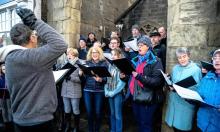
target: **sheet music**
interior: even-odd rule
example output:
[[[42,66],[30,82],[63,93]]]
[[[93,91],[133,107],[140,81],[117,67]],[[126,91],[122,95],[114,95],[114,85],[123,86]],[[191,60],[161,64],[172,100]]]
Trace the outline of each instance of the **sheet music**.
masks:
[[[103,53],[104,57],[105,57],[110,60],[112,60],[112,56],[111,53]]]
[[[197,92],[192,90],[181,87],[175,84],[173,84],[174,89],[175,89],[179,96],[183,97],[182,98],[195,100],[205,103],[205,102]]]
[[[168,85],[170,85],[171,87],[172,83],[172,82],[167,76],[161,69],[159,69],[163,76]]]
[[[137,43],[137,39],[134,39],[130,41],[123,42],[125,46],[126,47],[130,48],[135,51],[138,51],[139,47],[138,49]]]
[[[64,73],[66,73],[71,69],[62,69],[64,70],[53,71],[54,78],[56,83],[66,74]]]

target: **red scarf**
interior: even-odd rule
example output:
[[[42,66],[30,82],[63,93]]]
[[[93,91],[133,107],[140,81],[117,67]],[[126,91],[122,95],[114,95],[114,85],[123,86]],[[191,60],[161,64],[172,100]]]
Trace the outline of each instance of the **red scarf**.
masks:
[[[132,76],[132,79],[131,79],[129,87],[130,89],[131,94],[133,95],[134,93],[135,81],[139,82],[137,84],[142,88],[143,88],[143,84],[139,81],[135,79],[136,78]],[[146,61],[145,61],[142,63],[137,65],[136,70],[136,71],[138,74],[142,74],[145,66],[146,65]]]

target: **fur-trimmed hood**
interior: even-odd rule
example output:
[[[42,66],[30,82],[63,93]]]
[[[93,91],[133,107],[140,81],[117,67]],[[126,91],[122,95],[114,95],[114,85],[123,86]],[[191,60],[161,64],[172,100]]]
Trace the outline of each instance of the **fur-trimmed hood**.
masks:
[[[0,62],[4,62],[7,55],[11,52],[15,50],[22,49],[27,49],[27,48],[17,45],[8,45],[6,46],[5,46],[1,48],[0,49]]]

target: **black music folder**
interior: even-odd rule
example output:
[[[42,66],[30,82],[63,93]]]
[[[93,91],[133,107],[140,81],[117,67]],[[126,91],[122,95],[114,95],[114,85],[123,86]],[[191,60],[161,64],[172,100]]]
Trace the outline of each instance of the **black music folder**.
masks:
[[[71,69],[65,69],[61,70],[53,71],[53,73],[55,81],[56,84],[63,81],[67,75],[68,72],[69,74],[70,70]]]
[[[218,106],[213,105],[208,103],[204,101],[197,91],[192,90],[187,88],[188,87],[195,85],[196,83],[192,76],[186,78],[176,83],[172,83],[172,82],[162,70],[160,70],[164,77],[168,85],[173,87],[178,95],[182,98],[186,99],[187,100],[192,100],[196,102],[199,102],[201,106],[202,105],[203,105],[214,108],[219,109],[220,107]],[[190,84],[187,84],[188,83]]]
[[[66,77],[71,76],[69,75],[73,73],[71,72],[74,72],[77,68],[68,62],[64,64],[59,70],[55,71],[53,71],[54,76],[56,84],[63,81]]]
[[[131,75],[132,73],[132,71],[136,71],[132,64],[132,62],[126,58],[121,58],[123,59],[112,60],[112,63],[123,73],[127,75]]]
[[[73,65],[70,63],[68,62],[64,64],[61,68],[62,69],[71,69],[65,74],[64,78],[70,76],[68,75],[72,74],[72,72],[74,72],[77,68]]]
[[[77,68],[70,63],[68,62],[64,64],[60,69],[71,69],[71,68],[75,69]]]
[[[191,76],[190,76],[186,78],[181,80],[181,81],[175,83],[176,85],[186,88],[193,86],[197,84],[193,77]],[[166,82],[170,87],[171,85],[172,87],[173,83],[162,70],[160,70]]]
[[[193,77],[191,76],[188,77],[182,80],[175,83],[177,85],[187,88],[197,84]]]
[[[85,74],[89,76],[96,76],[96,75],[100,77],[111,77],[111,75],[108,70],[107,67],[101,66],[97,66],[89,67],[84,65],[78,64],[77,64],[79,67],[83,72]]]
[[[208,71],[214,70],[213,64],[205,61],[200,61],[202,66],[202,68],[206,69]]]

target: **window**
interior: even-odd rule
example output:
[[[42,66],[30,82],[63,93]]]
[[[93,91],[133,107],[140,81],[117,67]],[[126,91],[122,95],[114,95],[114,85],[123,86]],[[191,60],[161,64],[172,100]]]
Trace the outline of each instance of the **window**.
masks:
[[[0,30],[1,32],[5,31],[6,27],[6,11],[2,11],[1,13],[0,11]]]
[[[0,36],[4,36],[5,41],[6,39],[6,44],[12,43],[10,41],[9,34],[11,27],[20,22],[21,21],[18,15],[16,14],[14,9],[10,7],[10,8],[5,9],[1,10],[0,11]]]

